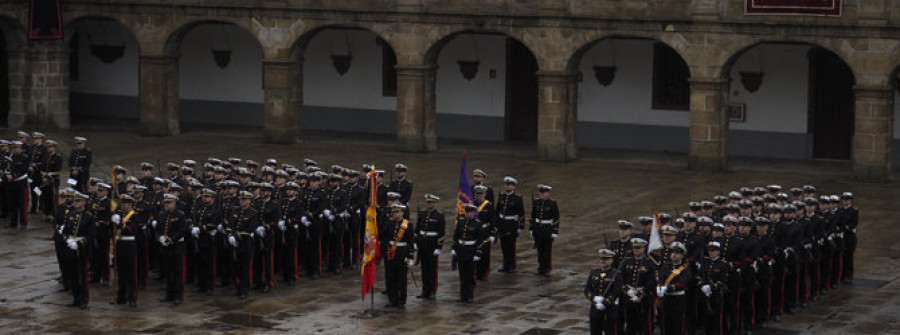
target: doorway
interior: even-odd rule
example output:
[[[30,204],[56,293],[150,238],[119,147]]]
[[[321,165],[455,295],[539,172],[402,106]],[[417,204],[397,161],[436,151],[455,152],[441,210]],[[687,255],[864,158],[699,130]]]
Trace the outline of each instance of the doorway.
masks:
[[[809,107],[808,111],[809,131],[812,135],[813,147],[813,159],[823,159],[849,160],[851,156],[852,140],[854,125],[854,106],[855,100],[853,92],[854,78],[851,70],[841,58],[829,51],[818,47],[810,50],[809,55],[810,66],[809,77]]]
[[[526,46],[514,39],[506,38],[506,108],[505,112],[506,132],[505,136],[507,141],[532,143],[537,141],[538,113],[538,86],[537,73],[538,67],[536,59]]]

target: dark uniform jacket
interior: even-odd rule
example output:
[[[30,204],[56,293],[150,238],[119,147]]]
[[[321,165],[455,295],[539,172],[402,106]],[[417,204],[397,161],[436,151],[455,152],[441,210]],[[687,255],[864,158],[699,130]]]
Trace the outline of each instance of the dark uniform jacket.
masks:
[[[594,297],[601,297],[605,306],[605,311],[609,312],[617,310],[619,305],[617,302],[622,294],[623,281],[621,273],[615,268],[611,267],[605,270],[597,268],[591,271],[585,284],[584,295],[591,303],[591,310],[595,312],[594,301]]]
[[[523,201],[522,197],[516,193],[508,194],[504,193],[499,196],[495,206],[496,210],[498,227],[498,233],[501,237],[510,234],[516,233],[518,229],[524,229],[522,222],[524,222],[525,213]]]
[[[445,233],[445,215],[437,210],[427,210],[427,209],[418,213],[418,219],[415,226],[416,242],[419,248],[427,252],[434,252],[431,250],[441,249]]]
[[[484,241],[487,235],[482,227],[482,223],[474,219],[461,218],[457,221],[456,228],[454,232],[454,244],[453,248],[456,252],[459,261],[472,261],[476,255],[481,257],[481,251],[479,247]]]
[[[534,199],[532,203],[532,211],[531,215],[532,219],[531,230],[535,238],[550,238],[552,234],[558,234],[559,228],[559,212],[556,201],[551,199],[544,200],[542,199]]]

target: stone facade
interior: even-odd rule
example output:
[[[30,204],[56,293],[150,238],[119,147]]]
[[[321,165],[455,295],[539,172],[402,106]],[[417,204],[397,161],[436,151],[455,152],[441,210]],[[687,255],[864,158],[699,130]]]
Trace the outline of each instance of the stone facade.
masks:
[[[302,64],[300,57],[310,36],[327,27],[350,27],[370,30],[386,41],[398,56],[397,145],[400,150],[422,152],[436,149],[434,67],[440,47],[456,34],[466,32],[500,33],[519,40],[533,52],[539,67],[538,158],[563,162],[576,158],[576,69],[582,53],[596,42],[611,37],[645,38],[663,42],[679,53],[690,69],[690,168],[705,171],[722,171],[728,169],[727,144],[728,123],[723,104],[730,65],[745,50],[765,41],[818,45],[839,55],[853,71],[857,87],[855,132],[853,144],[853,171],[859,179],[883,181],[891,180],[893,105],[891,79],[900,61],[900,32],[895,27],[900,21],[900,13],[891,1],[869,0],[845,2],[842,17],[750,16],[743,14],[744,0],[635,0],[613,1],[581,0],[381,0],[369,1],[333,0],[169,0],[130,0],[109,1],[67,0],[63,15],[66,25],[84,17],[102,17],[118,21],[135,35],[141,52],[140,73],[141,131],[147,135],[166,136],[178,134],[178,52],[182,38],[192,27],[205,22],[226,22],[246,29],[262,45],[265,95],[265,141],[291,143],[302,137],[299,107],[302,103]],[[11,94],[14,105],[9,122],[11,127],[34,126],[68,127],[67,96],[67,56],[62,42],[33,41],[9,48]],[[26,0],[12,0],[0,5],[0,29],[8,38],[24,34]]]

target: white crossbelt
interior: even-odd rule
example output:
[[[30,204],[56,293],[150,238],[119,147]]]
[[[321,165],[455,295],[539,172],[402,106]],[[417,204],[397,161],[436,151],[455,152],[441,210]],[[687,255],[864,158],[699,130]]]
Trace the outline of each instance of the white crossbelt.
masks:
[[[179,238],[176,242],[176,243],[179,242],[184,242],[184,237]]]
[[[439,233],[436,231],[428,231],[420,230],[419,233],[424,236],[434,237],[438,236]]]
[[[473,240],[461,240],[460,239],[459,244],[466,246],[468,246],[475,245],[477,241]]]
[[[668,296],[681,296],[685,295],[685,291],[674,291],[672,292],[666,292],[665,295]]]
[[[553,222],[555,221],[547,219],[549,220],[537,220],[538,223],[543,224],[553,224]]]
[[[519,219],[519,216],[517,215],[512,215],[510,216],[501,216],[501,219],[506,220],[510,220],[515,221]]]
[[[119,239],[119,241],[135,241],[135,236],[131,235],[127,236],[121,236]]]
[[[402,247],[407,246],[408,243],[406,242],[401,242],[389,241],[389,244],[393,246]]]

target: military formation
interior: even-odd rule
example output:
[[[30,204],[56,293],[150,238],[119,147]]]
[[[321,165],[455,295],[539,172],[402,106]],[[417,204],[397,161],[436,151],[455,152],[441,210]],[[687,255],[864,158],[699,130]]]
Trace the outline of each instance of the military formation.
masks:
[[[167,164],[161,169],[148,162],[141,163],[137,174],[118,164],[110,169],[110,181],[91,177],[92,152],[86,146],[87,138],[77,137],[69,159],[69,175],[60,188],[59,173],[62,157],[55,153],[55,142],[49,141],[39,148],[16,141],[2,147],[10,147],[5,199],[13,203],[19,192],[24,194],[30,187],[11,184],[20,181],[32,183],[35,177],[49,176],[49,181],[34,188],[43,195],[58,195],[39,206],[46,216],[45,221],[53,225],[62,289],[73,294],[72,305],[84,309],[88,307],[90,284],[114,285],[115,303],[137,307],[139,293],[154,279],[161,281],[165,294],[158,300],[176,305],[184,303],[187,286],[192,286],[192,293],[210,295],[219,290],[245,300],[252,291],[267,293],[279,286],[292,287],[303,277],[316,280],[325,274],[340,276],[347,268],[358,270],[364,249],[366,214],[370,199],[368,177],[375,178],[376,218],[380,249],[379,263],[384,272],[387,308],[405,308],[409,280],[421,276],[419,299],[434,300],[437,293],[439,258],[448,243],[452,269],[458,271],[460,280],[459,302],[472,302],[477,281],[488,280],[491,271],[490,256],[494,245],[499,243],[503,261],[498,272],[517,273],[516,243],[527,227],[538,255],[536,275],[549,276],[552,268],[552,244],[559,234],[559,209],[550,195],[552,186],[538,185],[539,197],[533,198],[531,216],[526,218],[524,198],[515,192],[519,181],[508,175],[495,204],[494,190],[484,183],[486,172],[475,169],[471,189],[474,199],[454,213],[445,214],[438,208],[441,198],[433,194],[422,194],[423,208],[416,208],[415,222],[411,218],[412,182],[407,179],[408,167],[401,163],[394,165],[388,181],[384,171],[365,164],[358,170],[333,165],[327,173],[312,159],[304,159],[299,167],[268,158],[261,164],[253,160],[208,158],[202,165],[193,160]],[[9,213],[25,213],[23,204]],[[35,133],[31,137],[44,139],[42,134]],[[51,163],[29,165],[31,161]]]
[[[793,314],[842,284],[852,282],[854,274],[854,256],[857,240],[858,210],[853,207],[854,196],[850,191],[839,194],[822,194],[812,185],[784,190],[778,184],[765,187],[745,187],[725,195],[715,195],[712,201],[689,202],[689,211],[674,219],[667,213],[639,217],[640,232],[635,232],[635,224],[627,220],[618,220],[618,238],[599,251],[600,267],[590,272],[583,293],[590,303],[590,325],[592,334],[652,334],[657,327],[662,334],[749,334],[754,330],[767,327],[770,322],[779,322],[784,314]],[[658,231],[652,231],[658,221]]]

